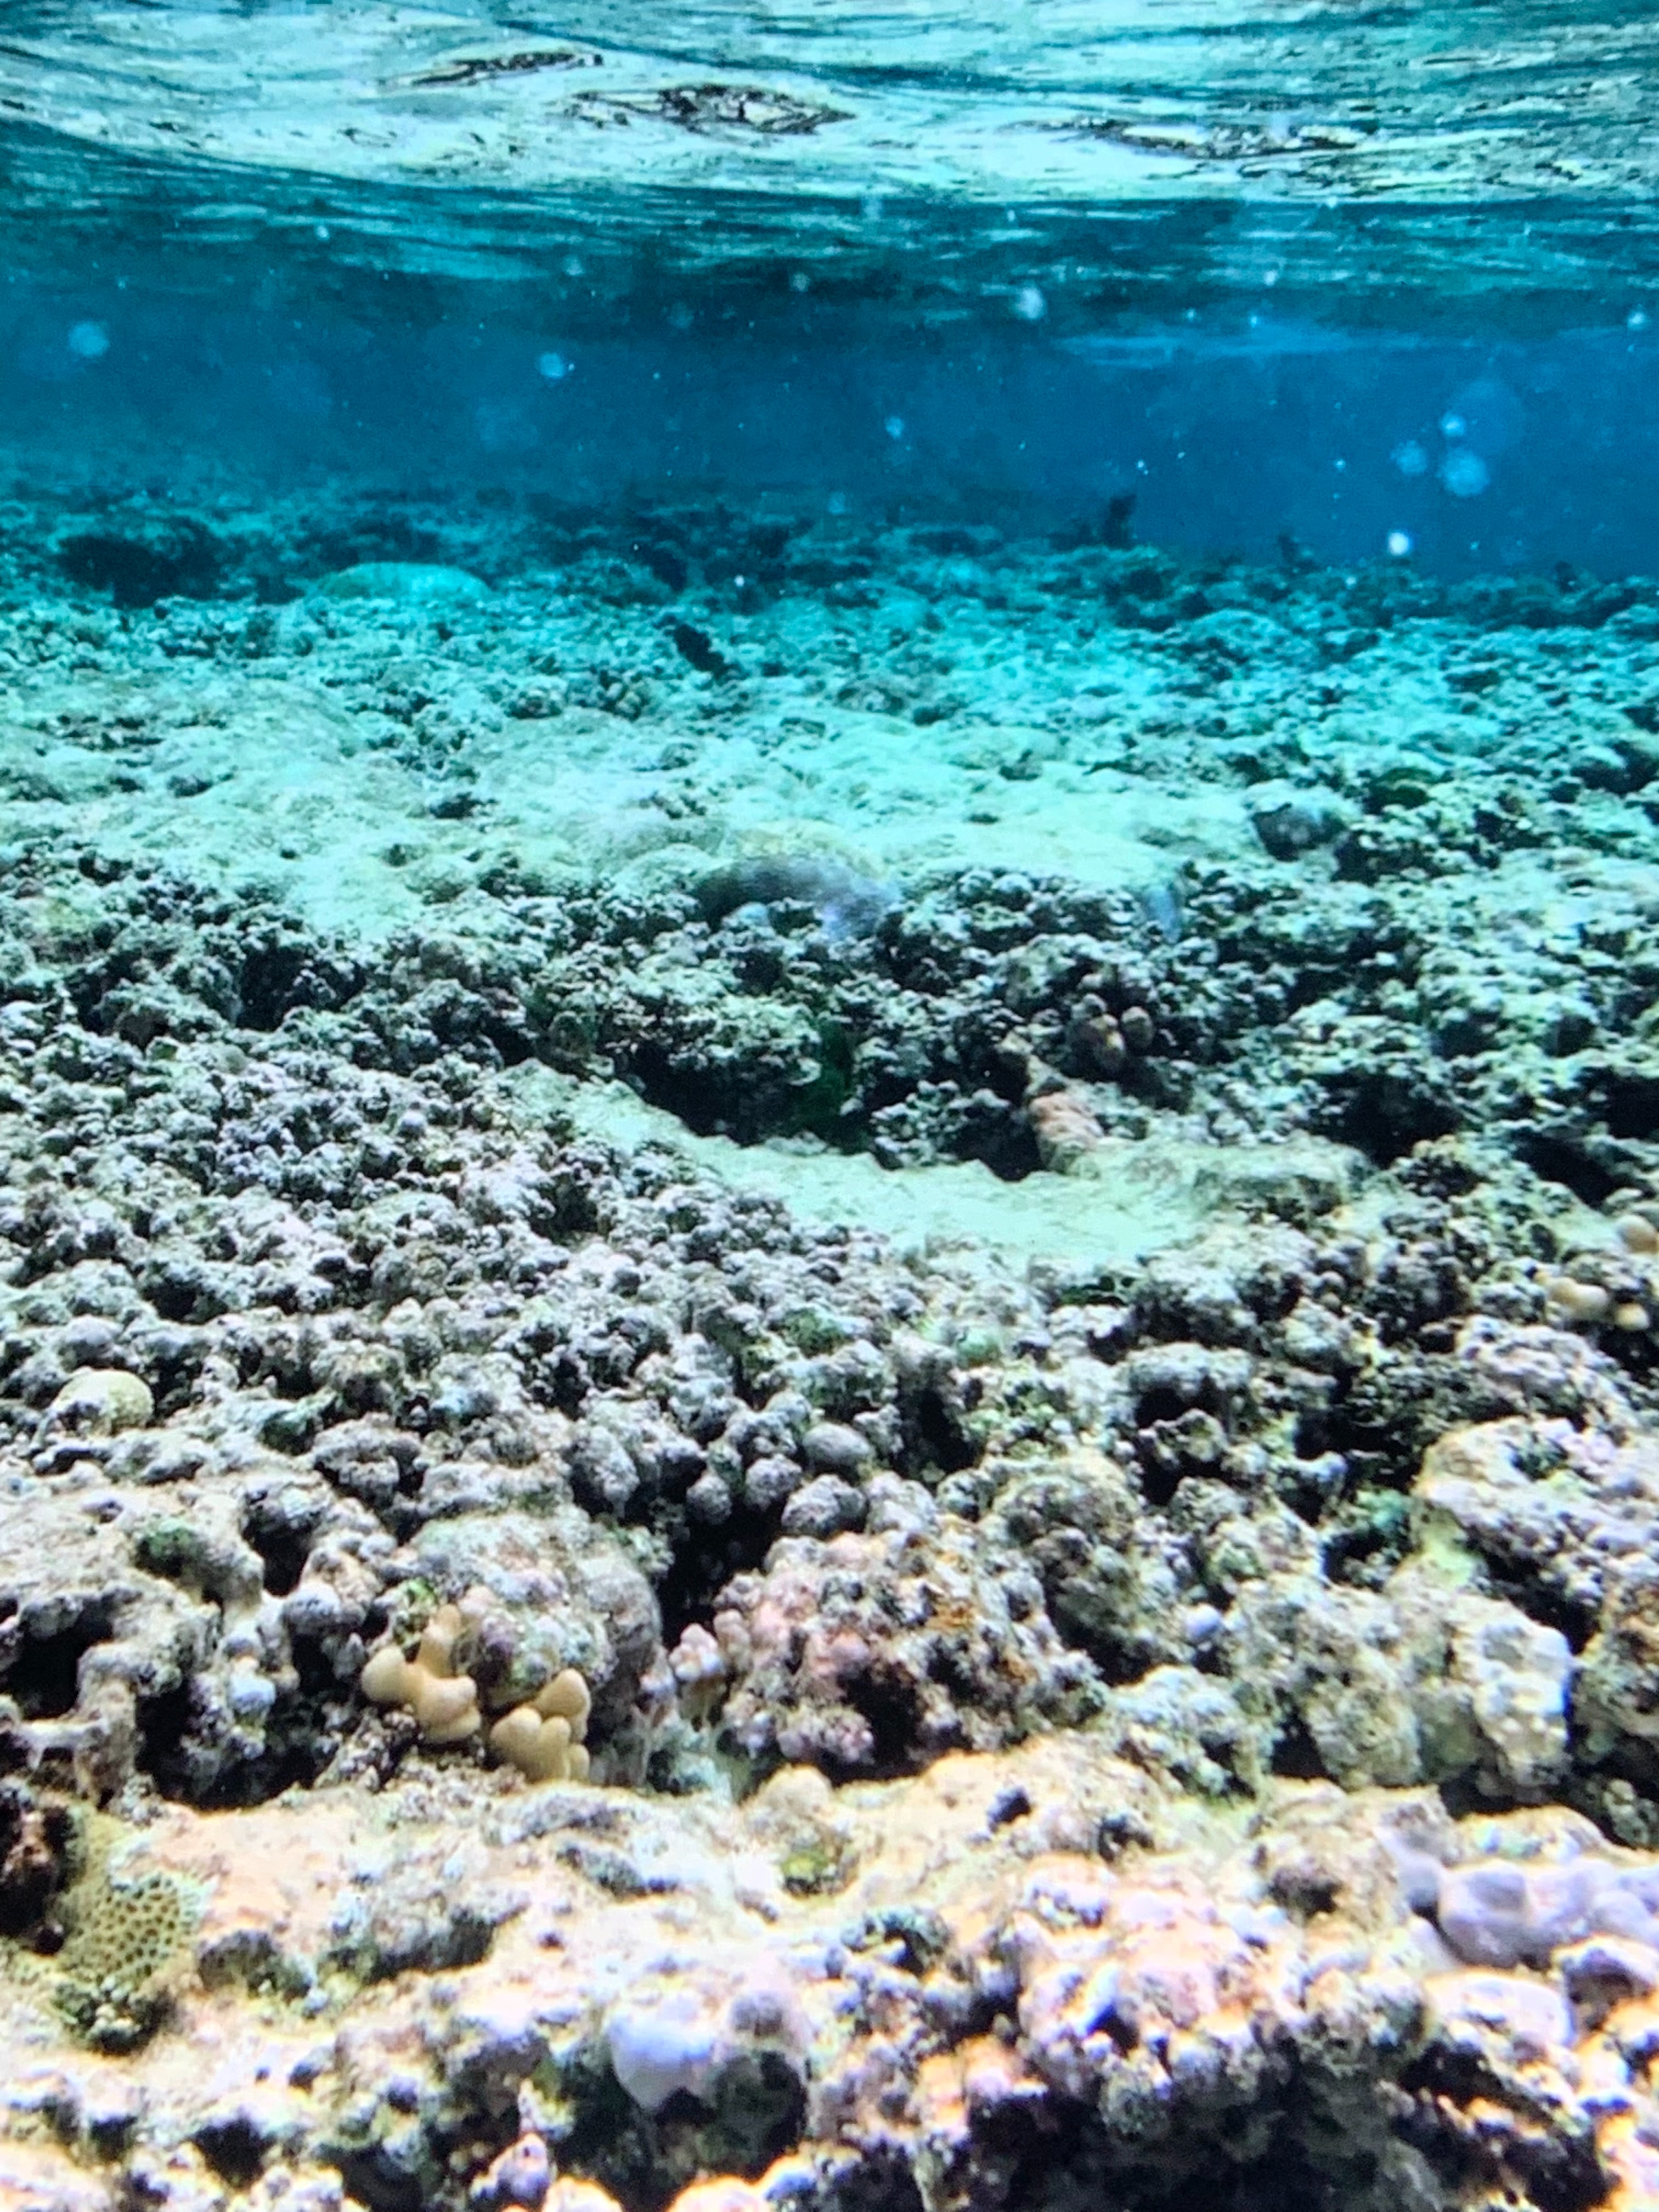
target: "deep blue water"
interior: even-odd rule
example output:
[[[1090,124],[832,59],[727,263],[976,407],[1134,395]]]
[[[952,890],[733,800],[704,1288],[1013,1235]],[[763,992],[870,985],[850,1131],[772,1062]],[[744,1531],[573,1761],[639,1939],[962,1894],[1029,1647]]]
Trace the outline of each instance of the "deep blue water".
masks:
[[[55,270],[14,271],[0,290],[0,464],[40,487],[143,484],[191,498],[213,485],[252,495],[333,482],[406,489],[493,486],[586,501],[645,492],[771,495],[854,512],[875,507],[1063,521],[1132,494],[1137,537],[1193,550],[1261,551],[1288,531],[1315,556],[1344,563],[1395,551],[1440,573],[1577,565],[1603,574],[1659,571],[1659,319],[1614,285],[1575,323],[1484,331],[1440,311],[1414,325],[1407,302],[1386,326],[1346,327],[1264,291],[1165,317],[1137,311],[1060,323],[1039,291],[941,324],[806,299],[760,304],[691,284],[654,301],[580,313],[532,283],[389,291],[366,270],[313,292],[275,259],[225,296],[103,273],[90,252]]]

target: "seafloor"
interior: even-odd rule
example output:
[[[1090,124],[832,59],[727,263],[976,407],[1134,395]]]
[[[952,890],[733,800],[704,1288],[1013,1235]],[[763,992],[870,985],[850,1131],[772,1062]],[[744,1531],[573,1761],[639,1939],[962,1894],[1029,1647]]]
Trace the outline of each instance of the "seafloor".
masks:
[[[0,514],[0,1146],[1,2203],[82,2212],[545,2207],[562,2212],[1006,2212],[1652,2208],[1659,2194],[1659,582],[1519,577],[1446,586],[1391,566],[1184,560],[1132,544],[1122,509],[1054,536],[693,501],[594,513],[502,499],[59,500],[19,483]]]

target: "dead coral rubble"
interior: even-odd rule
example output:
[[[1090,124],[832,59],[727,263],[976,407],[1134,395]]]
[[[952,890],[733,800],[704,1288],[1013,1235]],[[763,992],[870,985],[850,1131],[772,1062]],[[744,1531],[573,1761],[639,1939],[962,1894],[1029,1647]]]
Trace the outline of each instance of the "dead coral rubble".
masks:
[[[1613,1439],[1638,1433],[1650,1390],[1625,1334],[1564,1327],[1535,1253],[1565,1241],[1530,1171],[1464,1139],[1419,1145],[1358,1230],[1327,1211],[1081,1280],[971,1285],[895,1266],[874,1238],[800,1228],[772,1204],[694,1188],[666,1158],[623,1158],[523,1128],[509,1089],[453,1055],[416,1074],[351,1068],[307,1040],[302,1006],[264,1041],[211,1016],[149,1076],[136,1048],[76,1024],[69,1002],[14,1024],[4,1419],[26,1463],[8,1527],[9,1684],[27,1754],[107,1794],[141,1768],[173,1795],[244,1801],[356,1757],[356,1683],[375,1638],[484,1585],[502,1620],[481,1656],[496,1713],[574,1667],[593,1696],[595,1749],[622,1773],[662,1757],[641,1690],[660,1661],[663,1603],[679,1630],[750,1614],[772,1577],[831,1577],[811,1606],[846,1620],[845,1648],[803,1666],[765,1608],[697,1694],[729,1746],[763,1763],[817,1742],[837,1771],[889,1771],[1111,1705],[1141,1743],[1232,1787],[1290,1758],[1349,1781],[1440,1778],[1496,1802],[1578,1787],[1644,1835],[1642,1729],[1619,1724],[1615,1626],[1580,1660],[1605,1582],[1639,1602],[1636,1559],[1573,1590],[1510,1558],[1516,1538],[1449,1556],[1431,1514],[1442,1438],[1468,1425],[1525,1419]],[[92,1399],[88,1376],[120,1378],[132,1425],[65,1412]],[[856,1593],[897,1576],[914,1619]],[[85,1133],[66,1156],[47,1133],[50,1115]]]

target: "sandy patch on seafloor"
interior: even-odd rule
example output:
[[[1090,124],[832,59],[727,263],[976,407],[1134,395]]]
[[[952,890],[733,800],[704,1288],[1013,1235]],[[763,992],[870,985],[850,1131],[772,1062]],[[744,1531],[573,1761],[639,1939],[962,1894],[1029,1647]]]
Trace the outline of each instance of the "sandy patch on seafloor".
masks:
[[[1182,792],[1148,780],[1091,774],[1041,732],[1015,723],[977,728],[968,749],[959,726],[919,730],[896,718],[850,711],[813,699],[794,717],[783,702],[699,724],[672,709],[634,722],[583,708],[468,732],[463,817],[443,814],[462,787],[375,744],[374,719],[341,706],[302,663],[290,672],[233,677],[169,665],[151,676],[57,672],[15,692],[0,727],[0,770],[17,824],[69,828],[115,855],[163,861],[207,882],[264,884],[314,926],[382,934],[461,899],[483,870],[505,856],[552,875],[606,873],[663,854],[724,856],[803,846],[880,882],[976,865],[1114,886],[1161,881],[1183,856],[1227,857],[1249,836],[1240,793],[1211,783]],[[143,742],[94,747],[82,732],[140,708],[147,720]],[[986,765],[988,751],[1018,766],[1012,779]]]
[[[683,1158],[689,1174],[742,1191],[777,1197],[800,1219],[853,1225],[880,1234],[902,1253],[935,1259],[955,1249],[1067,1272],[1120,1265],[1194,1239],[1226,1214],[1241,1213],[1272,1197],[1284,1206],[1299,1195],[1309,1214],[1325,1212],[1362,1191],[1367,1164],[1348,1148],[1304,1135],[1280,1145],[1224,1145],[1160,1133],[1144,1140],[1110,1136],[1079,1176],[1037,1174],[1008,1182],[978,1160],[885,1169],[868,1155],[785,1144],[743,1146],[724,1137],[696,1135],[617,1083],[575,1085],[529,1066],[506,1079],[517,1103],[528,1115],[568,1114],[580,1133],[624,1146],[652,1145]]]

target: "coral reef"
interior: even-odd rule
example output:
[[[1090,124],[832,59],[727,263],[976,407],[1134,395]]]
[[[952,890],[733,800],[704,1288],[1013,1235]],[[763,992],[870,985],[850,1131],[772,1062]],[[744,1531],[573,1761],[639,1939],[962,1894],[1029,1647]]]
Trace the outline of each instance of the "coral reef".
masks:
[[[481,1893],[504,1880],[517,1894],[481,1958],[447,1963],[411,1953],[398,1977],[350,1998],[325,1967],[344,1892],[373,1884],[388,1851],[410,1869],[404,1895],[437,1881],[465,1793],[439,1791],[417,1809],[337,1792],[250,1814],[237,1868],[212,1882],[174,2034],[232,2033],[212,2118],[158,2038],[131,2060],[137,2103],[121,2132],[127,2171],[144,2174],[184,2122],[193,2153],[169,2166],[168,2199],[216,2183],[316,2187],[331,2168],[362,2203],[416,2190],[478,2206],[654,2203],[837,2204],[860,2171],[896,2202],[925,2186],[996,2205],[1027,2202],[1064,2127],[1067,2172],[1147,2203],[1178,2203],[1186,2187],[1256,2188],[1293,2173],[1318,2200],[1367,2205],[1558,2200],[1642,2202],[1658,1950],[1633,1928],[1659,1867],[1599,1843],[1586,1821],[1554,1811],[1451,1820],[1432,1792],[1339,1791],[1331,1784],[1270,1783],[1246,1828],[1112,1757],[1090,1729],[1001,1753],[946,1754],[919,1778],[833,1792],[852,1886],[805,1896],[781,1879],[812,1796],[783,1775],[743,1808],[610,1794],[606,1863],[578,1853],[592,1796],[489,1798],[466,1878]],[[72,2057],[51,2077],[11,2076],[9,2109],[38,2154],[96,2141],[100,2078]],[[154,1831],[153,1853],[176,1881],[209,1876],[217,1850],[212,1818],[173,1808]],[[225,1991],[271,1977],[279,1961],[308,1998],[293,2015],[225,2008]],[[254,2088],[258,2050],[282,2059],[269,2091]],[[343,2004],[343,2032],[317,2033]]]
[[[1630,2211],[1654,2199],[1659,1943],[1659,944],[1650,860],[1652,589],[1195,562],[1137,548],[641,507],[624,519],[537,513],[140,520],[115,504],[97,526],[174,563],[162,604],[89,567],[88,518],[38,515],[0,549],[27,590],[0,611],[15,713],[0,731],[9,842],[0,892],[0,2188],[84,2212],[254,2208],[871,2212],[1217,2202]]]

